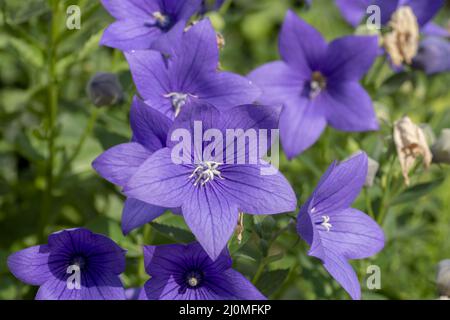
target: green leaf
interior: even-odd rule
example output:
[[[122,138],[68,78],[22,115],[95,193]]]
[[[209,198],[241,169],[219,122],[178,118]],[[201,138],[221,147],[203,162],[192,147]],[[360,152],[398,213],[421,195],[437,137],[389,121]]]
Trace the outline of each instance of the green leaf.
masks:
[[[38,48],[19,38],[10,38],[9,43],[17,52],[19,57],[23,60],[24,63],[29,64],[33,66],[38,68],[42,68],[44,64],[44,56],[41,50]]]
[[[264,295],[269,296],[275,292],[283,283],[287,277],[289,273],[289,269],[280,269],[266,272],[262,274],[261,278],[259,280],[256,284],[256,286]]]
[[[408,188],[395,198],[391,203],[391,206],[410,202],[412,203],[418,199],[428,194],[441,185],[445,179],[440,177],[439,179],[429,182],[416,185],[412,187]]]
[[[163,235],[172,239],[178,242],[187,243],[195,241],[195,237],[190,232],[177,227],[170,226],[154,222],[150,224],[153,228]]]

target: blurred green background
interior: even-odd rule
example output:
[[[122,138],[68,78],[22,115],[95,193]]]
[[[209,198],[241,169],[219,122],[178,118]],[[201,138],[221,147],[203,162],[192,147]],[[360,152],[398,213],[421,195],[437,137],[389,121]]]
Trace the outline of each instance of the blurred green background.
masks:
[[[32,299],[37,289],[18,282],[8,271],[6,261],[8,254],[45,241],[49,233],[65,228],[84,226],[109,236],[128,250],[128,266],[123,278],[126,287],[140,287],[147,278],[143,266],[140,245],[191,241],[193,237],[180,217],[167,213],[153,223],[137,230],[125,238],[121,233],[120,218],[124,198],[116,187],[100,178],[91,167],[91,163],[105,148],[130,140],[128,113],[131,99],[135,92],[127,64],[120,51],[98,46],[103,29],[113,20],[97,1],[0,0],[0,299]],[[382,130],[376,133],[350,134],[328,129],[315,146],[290,163],[283,158],[280,167],[296,190],[300,204],[305,201],[328,166],[335,159],[343,159],[361,148],[381,164],[374,186],[363,191],[354,206],[374,216],[386,231],[386,248],[374,258],[353,262],[361,281],[364,299],[432,299],[437,297],[435,278],[436,265],[441,259],[450,258],[450,169],[445,166],[434,165],[426,172],[419,165],[413,174],[411,187],[405,188],[392,142],[392,122],[407,113],[416,123],[427,123],[436,136],[444,128],[450,128],[450,73],[428,76],[415,70],[395,75],[380,58],[363,82],[376,104],[377,113],[382,120]],[[293,221],[296,213],[267,217],[245,216],[244,239],[240,245],[233,236],[230,246],[236,269],[254,281],[260,290],[272,299],[349,299],[347,295],[325,271],[318,260],[307,256],[307,246],[296,234]],[[332,0],[314,0],[309,10],[301,0],[228,0],[220,11],[208,14],[217,30],[223,34],[226,44],[222,51],[221,64],[223,69],[243,74],[264,63],[278,58],[277,36],[286,11],[289,7],[322,32],[328,40],[354,32],[342,19]],[[99,108],[93,106],[86,94],[86,85],[95,72],[110,72],[118,74],[125,92],[125,100],[121,105]],[[373,263],[381,268],[381,290],[368,290],[365,284],[367,267]],[[66,29],[67,7],[74,4],[81,6],[81,30]],[[444,26],[450,17],[449,3],[435,19]]]

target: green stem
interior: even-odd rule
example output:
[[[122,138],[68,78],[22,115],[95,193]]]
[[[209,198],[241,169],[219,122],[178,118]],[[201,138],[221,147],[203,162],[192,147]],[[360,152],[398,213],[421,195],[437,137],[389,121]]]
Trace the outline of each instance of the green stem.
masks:
[[[78,142],[72,154],[63,165],[56,179],[57,182],[59,182],[63,175],[70,167],[70,166],[77,157],[81,151],[87,139],[88,139],[92,132],[101,110],[101,109],[93,106],[90,117],[84,131],[80,137]]]
[[[252,280],[252,283],[255,284],[258,282],[261,276],[264,271],[266,265],[265,258],[263,258],[260,263],[256,272]]]
[[[373,218],[375,217],[372,205],[372,203],[368,188],[369,187],[364,187],[364,194],[366,205],[367,210],[370,216]]]
[[[54,179],[54,175],[53,170],[55,162],[55,154],[56,150],[55,146],[56,130],[56,123],[58,111],[58,88],[56,72],[56,67],[57,59],[56,55],[57,47],[55,43],[55,40],[57,36],[57,28],[58,0],[51,0],[52,16],[50,22],[48,42],[48,53],[47,57],[48,67],[48,106],[47,114],[48,118],[48,142],[47,147],[48,151],[48,155],[45,167],[45,176],[46,184],[43,201],[41,217],[39,227],[38,240],[42,242],[45,238],[45,230],[50,211],[52,211],[52,207]]]

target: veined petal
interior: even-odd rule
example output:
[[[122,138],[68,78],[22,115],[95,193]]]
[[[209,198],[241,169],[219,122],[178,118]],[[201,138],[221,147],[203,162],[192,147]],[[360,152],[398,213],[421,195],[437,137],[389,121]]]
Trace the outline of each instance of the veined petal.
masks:
[[[116,48],[123,51],[140,50],[149,49],[153,41],[157,39],[162,33],[162,32],[159,28],[147,25],[145,21],[136,19],[137,20],[119,20],[112,23],[104,32],[100,41],[100,45]]]
[[[327,171],[322,177],[317,186],[312,196],[312,200],[309,205],[309,209],[315,216],[328,215],[333,212],[349,208],[360,192],[364,184],[367,175],[368,165],[368,159],[366,154],[362,152],[355,155],[349,159],[338,164],[333,163]]]
[[[219,189],[209,184],[202,186],[194,186],[191,182],[191,188],[182,206],[183,216],[187,224],[211,259],[215,260],[222,252],[236,227],[238,218],[238,205],[229,200],[227,196],[223,195]]]
[[[166,209],[162,207],[155,206],[132,198],[128,198],[125,202],[122,214],[122,230],[125,235],[135,229],[152,221],[164,213]]]
[[[338,83],[330,84],[322,96],[324,105],[326,106],[326,117],[329,124],[336,129],[344,131],[358,132],[365,131],[375,131],[379,129],[378,121],[370,97],[362,86],[356,82],[344,82]]]
[[[175,208],[180,207],[187,194],[192,183],[188,178],[192,172],[192,168],[184,165],[175,164],[172,159],[171,154],[171,149],[166,148],[157,151],[142,164],[131,179],[125,184],[124,192],[128,197],[137,199],[153,205],[169,208]]]
[[[275,62],[268,63],[256,69],[249,74],[248,77],[254,83],[261,88],[262,94],[258,99],[261,103],[269,105],[280,104],[300,94],[305,82],[300,75],[283,61],[277,61]]]
[[[131,178],[138,169],[150,156],[152,153],[139,143],[132,142],[130,143],[120,144],[106,151],[97,158],[96,158],[92,164],[93,168],[105,179],[117,185],[122,186]]]
[[[201,77],[196,85],[195,91],[198,98],[206,101],[219,108],[229,108],[245,104],[250,104],[256,101],[261,92],[259,88],[252,83],[249,79],[233,73],[227,72],[215,72],[211,73],[208,73]]]
[[[283,148],[284,151],[289,159],[291,159],[300,154],[314,144],[319,138],[326,126],[326,121],[322,96],[320,93],[317,97],[312,100],[307,99],[303,97],[292,99],[285,103],[280,118],[280,136]]]
[[[133,79],[140,94],[148,105],[159,110],[161,105],[166,106],[170,105],[170,100],[164,97],[167,93],[171,92],[170,83],[167,67],[161,53],[154,51],[136,51],[132,52],[124,53],[129,64]],[[164,114],[166,110],[161,110]]]
[[[50,278],[52,277],[49,258],[49,249],[47,245],[38,245],[17,252],[9,256],[7,262],[8,267],[12,274],[21,281],[31,285],[41,285]]]
[[[321,239],[322,245],[332,251],[348,259],[363,259],[374,255],[380,251],[384,246],[384,235],[383,231],[375,221],[363,212],[352,208],[348,208],[340,211],[329,211],[329,222],[332,226],[329,231],[319,231]]]
[[[146,147],[151,153],[164,147],[167,139],[167,135],[172,124],[172,121],[166,116],[160,112],[144,103],[139,98],[135,97],[132,104],[130,114],[130,121],[133,134],[133,141],[135,141]]]
[[[223,195],[237,203],[241,211],[250,214],[273,214],[294,211],[296,207],[297,200],[294,192],[288,181],[275,167],[263,163],[259,165],[252,165],[248,164],[242,165],[225,165],[221,167],[221,172],[224,180],[217,181],[217,187]]]
[[[321,69],[326,77],[328,82],[355,81],[360,80],[369,70],[378,55],[378,38],[375,36],[344,36],[346,37],[339,38],[330,43],[327,49],[326,54],[325,64]]]
[[[321,62],[324,57],[327,45],[324,39],[318,31],[298,17],[293,11],[289,10],[284,21],[280,35],[279,46],[280,53],[284,61],[290,66],[294,67],[305,79],[310,78],[311,72],[318,69]]]
[[[224,275],[226,287],[224,288],[228,291],[232,291],[233,295],[232,298],[226,295],[224,298],[240,300],[268,300],[247,278],[238,272],[232,269],[228,269],[228,270],[224,272]]]

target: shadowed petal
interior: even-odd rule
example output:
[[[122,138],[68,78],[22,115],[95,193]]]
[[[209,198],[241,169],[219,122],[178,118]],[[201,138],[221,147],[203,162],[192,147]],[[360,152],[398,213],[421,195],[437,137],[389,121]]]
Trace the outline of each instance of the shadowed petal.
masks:
[[[417,18],[419,25],[422,26],[428,23],[437,13],[441,9],[444,4],[445,0],[435,0],[431,1],[427,0],[409,0],[404,4],[412,8],[413,11]]]
[[[324,113],[324,107],[322,104],[322,95],[318,95],[315,99],[311,100],[305,98],[299,97],[286,102],[282,111],[280,119],[280,136],[283,148],[284,151],[289,159],[291,159],[300,154],[315,143],[322,133],[326,126],[326,119]]]
[[[112,183],[122,186],[131,178],[138,169],[150,156],[152,153],[139,143],[132,142],[115,146],[101,154],[98,158],[96,158],[92,164],[93,168],[104,178]]]
[[[136,172],[134,176],[125,184],[124,192],[128,197],[137,199],[147,203],[163,207],[172,208],[180,207],[192,183],[188,178],[192,172],[192,168],[182,165],[175,164],[172,160],[171,153],[171,149],[165,148],[157,151],[144,162]]]
[[[222,298],[234,299],[239,300],[268,300],[247,278],[238,272],[232,269],[228,269],[224,274],[225,281],[224,282],[225,286],[223,289],[227,290],[232,292],[232,296],[226,295]]]
[[[326,91],[323,95],[323,102],[326,107],[326,117],[329,124],[336,129],[344,131],[350,131],[354,132],[378,130],[379,126],[377,118],[370,97],[361,85],[356,82],[341,82],[339,83],[334,83],[328,87]]]
[[[187,224],[196,237],[199,242],[210,257],[214,260],[218,257],[225,247],[233,232],[237,225],[238,213],[238,206],[229,200],[225,195],[221,194],[221,190],[208,184],[202,187],[191,184],[191,189],[182,206],[182,210],[183,216]]]
[[[280,35],[279,44],[280,53],[284,61],[290,66],[294,67],[305,79],[310,77],[311,72],[317,69],[324,56],[327,45],[325,41],[319,32],[311,26],[299,18],[293,11],[289,10],[285,18]]]
[[[366,9],[370,4],[370,0],[336,0],[336,4],[344,18],[349,23],[354,27],[360,24],[361,21],[366,14]]]
[[[7,262],[8,267],[12,274],[21,281],[31,285],[41,285],[51,277],[52,275],[49,264],[49,249],[47,245],[38,245],[17,252],[9,256]]]
[[[294,191],[284,176],[274,167],[265,164],[259,165],[225,165],[220,169],[224,180],[217,181],[218,188],[222,194],[234,200],[232,201],[237,203],[241,211],[251,214],[273,214],[292,211],[296,209],[297,200]]]
[[[422,33],[428,36],[445,37],[450,37],[450,31],[445,28],[438,25],[432,22],[428,22],[422,29]]]
[[[132,104],[130,114],[130,122],[133,133],[133,140],[145,146],[149,151],[153,152],[165,147],[165,145],[170,126],[172,125],[172,121],[162,113],[144,103],[139,98],[135,97]]]
[[[100,41],[100,45],[102,45],[119,49],[123,51],[140,50],[149,49],[153,41],[159,37],[163,32],[157,27],[148,26],[143,20],[119,20],[112,23],[104,32]]]
[[[152,205],[146,203],[132,198],[128,198],[125,202],[122,214],[122,230],[125,235],[135,229],[152,221],[164,213],[166,209],[164,208]]]
[[[291,68],[283,61],[276,61],[264,65],[256,69],[249,74],[248,78],[261,88],[262,94],[257,101],[267,105],[280,104],[298,95],[301,91],[304,85],[304,81],[300,75],[295,70]]]
[[[322,69],[323,73],[327,76],[329,82],[336,81],[347,81],[360,80],[370,69],[378,54],[378,40],[376,36],[346,36],[332,41],[327,49],[326,54],[325,64]]]

